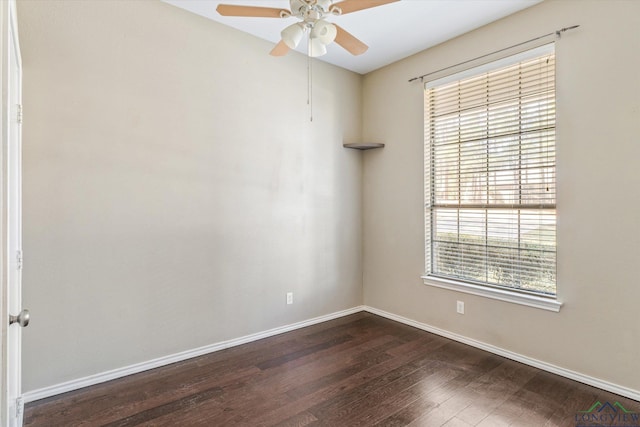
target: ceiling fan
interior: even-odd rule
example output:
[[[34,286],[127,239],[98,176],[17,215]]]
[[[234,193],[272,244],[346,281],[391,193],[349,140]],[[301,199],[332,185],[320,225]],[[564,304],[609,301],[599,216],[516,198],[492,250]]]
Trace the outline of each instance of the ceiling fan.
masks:
[[[329,16],[338,16],[398,1],[401,0],[344,0],[334,3],[330,0],[289,0],[290,10],[266,7],[219,4],[216,9],[219,14],[225,16],[249,17],[284,18],[292,17],[299,18],[298,22],[284,28],[281,33],[281,40],[273,49],[270,54],[274,56],[282,56],[298,46],[305,34],[309,34],[308,53],[310,57],[323,56],[327,51],[326,46],[335,41],[339,45],[353,55],[363,54],[368,48],[368,46],[338,25],[328,22],[325,18]]]

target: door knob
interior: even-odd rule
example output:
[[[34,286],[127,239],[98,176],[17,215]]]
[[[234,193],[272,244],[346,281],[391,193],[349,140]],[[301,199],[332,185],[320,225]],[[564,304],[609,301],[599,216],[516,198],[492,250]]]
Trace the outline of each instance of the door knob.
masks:
[[[14,316],[15,315],[10,315],[10,320],[9,324],[17,323],[18,324],[22,327],[26,327],[29,323],[30,317],[29,311],[27,309],[23,309],[18,315]]]

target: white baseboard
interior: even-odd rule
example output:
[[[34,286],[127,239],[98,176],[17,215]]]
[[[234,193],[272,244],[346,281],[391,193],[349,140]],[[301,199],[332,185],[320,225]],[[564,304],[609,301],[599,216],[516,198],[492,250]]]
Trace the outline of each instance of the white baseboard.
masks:
[[[27,403],[71,391],[156,368],[225,349],[309,326],[359,312],[364,311],[364,306],[357,306],[352,308],[288,325],[253,334],[197,348],[112,370],[50,386],[26,392],[23,395],[24,402]]]
[[[363,311],[377,315],[487,351],[543,370],[635,400],[640,402],[640,391],[621,386],[567,369],[563,368],[479,341],[401,316],[368,306],[358,306],[352,308],[288,325],[249,335],[158,358],[148,361],[92,375],[24,393],[23,398],[26,403],[101,383],[192,358],[287,332]]]
[[[426,324],[419,322],[369,306],[364,306],[364,311],[374,314],[429,332],[469,345],[512,360],[580,382],[601,389],[638,401],[640,401],[640,391],[632,389],[586,375],[516,353],[479,341]]]

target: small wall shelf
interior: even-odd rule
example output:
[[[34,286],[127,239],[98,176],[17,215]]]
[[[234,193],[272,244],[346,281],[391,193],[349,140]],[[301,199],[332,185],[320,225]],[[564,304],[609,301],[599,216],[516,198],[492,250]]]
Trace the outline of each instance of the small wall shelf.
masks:
[[[379,148],[383,148],[385,145],[384,143],[362,142],[360,143],[345,143],[344,142],[343,147],[348,148],[362,150],[366,150]]]

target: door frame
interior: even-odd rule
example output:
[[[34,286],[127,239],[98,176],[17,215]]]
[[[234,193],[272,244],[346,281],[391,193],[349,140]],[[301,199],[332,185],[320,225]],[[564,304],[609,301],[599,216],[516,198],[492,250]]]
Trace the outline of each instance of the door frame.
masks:
[[[9,214],[12,210],[20,215],[21,194],[21,123],[22,119],[21,104],[21,72],[22,68],[17,27],[16,0],[0,0],[0,78],[1,92],[0,115],[1,119],[0,178],[0,315],[1,322],[0,357],[0,427],[21,427],[23,409],[21,383],[21,334],[18,325],[9,326],[9,316],[17,307],[21,307],[20,273],[21,265],[17,266],[16,252],[9,250],[10,235],[21,236],[20,217],[10,225]],[[11,55],[15,55],[17,70],[17,79],[16,94],[12,93],[12,66]],[[15,273],[18,281],[16,289],[10,290],[10,277]],[[16,154],[10,148],[11,138],[17,138],[15,145]],[[11,195],[10,186],[15,186],[14,203],[10,200]],[[18,236],[16,248],[21,249],[21,240]],[[10,178],[14,169],[16,174]]]

